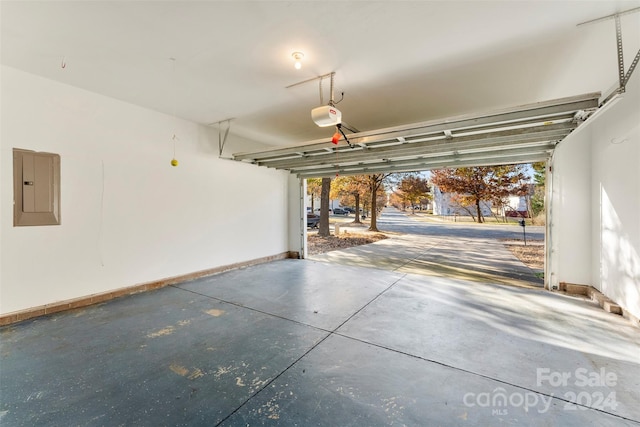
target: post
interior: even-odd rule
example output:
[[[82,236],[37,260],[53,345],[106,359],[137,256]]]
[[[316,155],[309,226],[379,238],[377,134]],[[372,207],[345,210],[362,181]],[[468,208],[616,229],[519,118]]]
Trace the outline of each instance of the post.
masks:
[[[525,247],[527,245],[526,238],[526,232],[525,230],[526,226],[525,221],[523,218],[519,223],[523,230],[523,235],[524,243]]]

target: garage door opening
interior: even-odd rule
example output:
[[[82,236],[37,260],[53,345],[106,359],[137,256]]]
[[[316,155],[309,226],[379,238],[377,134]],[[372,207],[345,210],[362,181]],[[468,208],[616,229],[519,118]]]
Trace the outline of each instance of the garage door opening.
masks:
[[[557,145],[597,110],[599,105],[600,93],[590,93],[582,95],[518,106],[489,112],[459,116],[352,134],[348,135],[350,144],[333,144],[329,138],[285,147],[247,153],[237,153],[232,156],[234,160],[287,171],[297,176],[301,182],[308,178],[364,175],[479,166],[495,166],[549,161]],[[300,227],[306,231],[306,208],[302,196],[300,202]]]

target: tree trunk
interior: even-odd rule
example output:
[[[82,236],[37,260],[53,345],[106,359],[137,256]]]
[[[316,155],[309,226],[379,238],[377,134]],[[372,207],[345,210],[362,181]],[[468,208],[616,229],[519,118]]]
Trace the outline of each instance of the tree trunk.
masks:
[[[376,213],[377,207],[377,191],[378,185],[376,179],[372,178],[371,183],[371,207],[370,224],[369,231],[373,231],[378,232],[377,225],[377,217]]]
[[[360,196],[359,192],[354,194],[355,198],[355,218],[354,223],[361,224],[360,217]]]
[[[323,237],[327,237],[330,235],[329,224],[329,197],[331,181],[331,178],[322,178],[321,197],[320,218],[318,236]]]
[[[497,211],[501,209],[502,208],[503,213],[504,211],[504,209],[502,207],[502,203],[495,202],[497,206],[495,212],[493,208],[490,211],[492,216],[495,218],[497,224],[498,223],[500,222]],[[506,222],[505,220],[504,222]]]
[[[473,210],[465,206],[461,206],[461,208],[465,210],[469,215],[470,216],[471,216],[473,221],[476,222],[476,218],[473,214]],[[456,214],[457,216],[457,213]]]
[[[477,211],[478,223],[482,223],[483,221],[482,213],[481,212],[480,199],[478,198],[476,198],[476,205]]]

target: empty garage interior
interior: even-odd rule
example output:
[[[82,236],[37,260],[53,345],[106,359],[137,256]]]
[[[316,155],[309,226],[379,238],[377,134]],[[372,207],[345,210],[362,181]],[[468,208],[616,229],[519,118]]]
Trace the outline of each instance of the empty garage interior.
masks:
[[[573,134],[557,136],[542,147],[551,167],[549,288],[564,282],[596,287],[640,318],[639,257],[638,93],[636,76],[631,73],[640,42],[636,2],[453,2],[157,2],[2,2],[2,315],[237,264],[301,252],[299,175],[227,160],[237,154],[312,142],[328,143],[334,130],[315,126],[309,111],[329,101],[330,81],[312,79],[334,72],[334,96],[346,122],[364,135],[419,122],[447,123],[451,117],[470,116],[596,93],[600,104],[620,87],[619,58],[628,77],[624,92],[594,115]],[[14,226],[13,149],[59,154],[60,158],[60,225]],[[301,69],[295,69],[292,52],[304,52]],[[621,43],[617,44],[615,13],[629,11],[619,16]],[[498,153],[486,163],[501,161],[498,143]],[[510,152],[504,158],[519,160]],[[417,163],[416,168],[434,167]]]
[[[283,286],[278,269],[321,288],[318,277],[337,279],[339,272],[326,273],[314,263],[295,270],[305,256],[304,179],[312,176],[547,161],[546,295],[568,284],[591,286],[624,309],[626,324],[639,324],[640,303],[640,84],[636,65],[640,56],[640,1],[575,1],[335,2],[261,1],[257,2],[127,1],[4,1],[0,2],[1,43],[0,212],[0,316],[6,329],[48,314],[97,303],[230,270],[232,274],[211,276],[220,287],[238,295],[233,310],[251,305],[259,276],[244,266],[263,265],[274,290]],[[312,363],[293,345],[276,350],[267,332],[284,327],[300,346],[326,344],[326,354],[307,353],[319,363],[344,347],[345,336],[355,332],[359,301],[350,300],[320,320],[281,308],[277,319],[296,319],[293,327],[272,319],[261,325],[262,341],[239,342],[229,331],[229,352],[283,351],[282,374],[264,374],[302,384]],[[615,354],[636,374],[620,390],[632,390],[619,417],[603,423],[637,423],[640,418],[632,408],[638,398],[637,346],[623,344]],[[187,303],[172,285],[151,305],[149,317],[137,316],[141,330],[156,318],[175,329],[186,325],[169,307]],[[310,111],[333,99],[355,148],[330,143],[335,128],[316,126]],[[33,182],[15,173],[27,168],[25,158],[41,158],[53,177],[43,203],[25,203]],[[558,303],[557,312],[530,311],[541,316],[540,330],[555,331],[572,307]],[[387,272],[364,287],[363,303],[400,279]],[[220,327],[232,330],[246,324],[232,309],[207,307],[207,319],[234,312]],[[218,412],[214,422],[249,423],[233,405]],[[376,352],[366,374],[374,381],[389,361]],[[191,367],[174,364],[170,371],[184,379],[202,377]],[[357,349],[330,367],[347,376]],[[576,331],[590,330],[574,318],[564,346],[579,342]],[[507,367],[503,373],[482,373],[481,378],[498,378],[506,388],[515,385]],[[211,291],[195,282],[180,286],[199,298]],[[118,319],[98,311],[92,317],[119,329]],[[576,308],[584,322],[611,319]],[[7,331],[3,355],[19,343]],[[257,381],[248,396],[256,396],[266,382]],[[270,310],[257,304],[252,315],[261,317]],[[506,300],[496,299],[492,310],[508,307]],[[267,398],[263,406],[268,416],[276,413]],[[63,320],[71,332],[79,326],[68,317]],[[348,407],[336,405],[336,414],[347,417]],[[464,424],[457,414],[451,423],[439,418],[439,424]],[[308,323],[319,329],[309,335],[302,329]],[[125,425],[145,418],[116,418]],[[299,361],[307,370],[287,372]],[[294,65],[296,51],[302,53],[299,70]],[[401,411],[387,399],[387,412]],[[180,398],[188,399],[197,394],[194,387]],[[326,339],[317,331],[339,331]],[[147,292],[130,300],[149,298],[156,292]],[[457,379],[434,374],[442,383]],[[474,366],[456,371],[461,375],[475,370]],[[337,299],[345,292],[329,287]],[[225,276],[247,289],[224,282]],[[121,362],[137,354],[124,352]],[[86,425],[105,424],[97,418]],[[481,294],[493,295],[490,285]],[[316,425],[332,425],[326,418]]]

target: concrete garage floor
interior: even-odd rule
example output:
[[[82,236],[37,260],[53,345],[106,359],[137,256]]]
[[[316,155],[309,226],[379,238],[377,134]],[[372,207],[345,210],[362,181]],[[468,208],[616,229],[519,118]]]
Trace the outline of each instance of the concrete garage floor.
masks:
[[[407,257],[386,269],[311,260],[286,260],[245,268],[82,309],[60,313],[0,329],[1,347],[0,384],[0,425],[139,426],[215,425],[352,426],[404,425],[415,426],[493,426],[497,425],[600,426],[640,425],[640,332],[619,316],[606,313],[590,302],[533,288],[484,283],[477,277],[421,274],[419,256]],[[358,249],[380,255],[389,250],[391,239]],[[396,256],[402,252],[402,244],[394,242]],[[342,260],[352,259],[350,250],[342,252]]]

